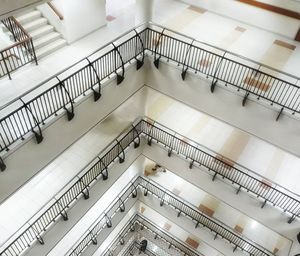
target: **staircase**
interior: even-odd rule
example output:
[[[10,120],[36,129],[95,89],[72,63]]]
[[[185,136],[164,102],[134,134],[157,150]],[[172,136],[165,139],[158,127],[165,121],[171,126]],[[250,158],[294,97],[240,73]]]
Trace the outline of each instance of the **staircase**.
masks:
[[[60,33],[57,32],[53,26],[49,24],[48,20],[44,17],[42,15],[40,11],[36,9],[31,10],[20,14],[15,16],[15,17],[29,34],[32,38],[36,53],[37,58],[40,59],[45,56],[59,49],[67,44],[66,40],[62,37]]]

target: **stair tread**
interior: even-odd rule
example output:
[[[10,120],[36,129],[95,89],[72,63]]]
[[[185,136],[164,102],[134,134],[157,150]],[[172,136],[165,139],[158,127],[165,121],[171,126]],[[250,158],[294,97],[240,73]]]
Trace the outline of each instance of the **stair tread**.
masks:
[[[48,22],[46,18],[42,17],[39,18],[34,20],[27,23],[23,25],[24,29],[26,30],[30,29],[30,28],[40,24],[47,24],[47,22]]]
[[[53,42],[51,42],[51,43],[44,46],[37,50],[36,51],[37,56],[44,54],[44,53],[53,49],[59,46],[61,46],[65,44],[66,44],[66,40],[62,38],[60,38],[58,39]]]
[[[62,36],[57,32],[54,31],[41,37],[34,41],[34,45],[39,45],[45,42],[54,38]]]
[[[37,17],[41,16],[41,15],[40,11],[36,10],[33,10],[25,14],[19,15],[21,16],[16,16],[16,19],[21,23],[25,20],[30,19],[32,17]]]
[[[50,25],[46,25],[44,26],[43,26],[33,31],[29,32],[29,34],[33,37],[45,31],[49,31],[54,30],[54,27]]]

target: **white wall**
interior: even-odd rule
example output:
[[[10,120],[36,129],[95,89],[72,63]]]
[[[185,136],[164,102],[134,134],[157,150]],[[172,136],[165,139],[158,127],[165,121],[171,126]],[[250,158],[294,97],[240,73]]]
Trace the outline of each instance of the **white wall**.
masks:
[[[61,0],[63,4],[63,10],[64,20],[66,32],[66,40],[70,43],[84,36],[106,24],[105,0]]]
[[[105,8],[106,0],[55,0],[51,2],[62,15],[63,15],[64,19],[60,20],[54,13],[48,5],[44,5],[37,7],[42,13],[56,29],[57,31],[61,33],[68,43],[71,43],[83,37],[106,24],[106,12]]]
[[[47,3],[37,6],[37,9],[41,12],[44,17],[48,19],[49,23],[55,27],[55,30],[62,34],[63,37],[66,38],[66,30],[64,21],[59,19],[59,18],[49,6]],[[62,2],[59,0],[54,0],[51,2],[64,17],[63,7]]]

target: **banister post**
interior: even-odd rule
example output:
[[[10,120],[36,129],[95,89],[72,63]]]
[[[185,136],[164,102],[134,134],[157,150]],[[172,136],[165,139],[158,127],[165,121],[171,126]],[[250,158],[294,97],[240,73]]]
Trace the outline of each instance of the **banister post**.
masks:
[[[0,156],[0,170],[3,171],[6,169],[6,166],[2,158]]]

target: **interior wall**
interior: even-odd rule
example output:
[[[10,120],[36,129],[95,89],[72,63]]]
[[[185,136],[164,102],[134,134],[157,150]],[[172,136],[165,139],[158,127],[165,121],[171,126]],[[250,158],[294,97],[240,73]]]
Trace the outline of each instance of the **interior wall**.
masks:
[[[243,92],[238,92],[234,89],[217,84],[214,93],[210,92],[211,81],[204,76],[199,74],[195,75],[192,71],[187,73],[185,82],[181,78],[182,67],[174,63],[160,61],[159,70],[154,67],[153,62],[153,58],[146,58],[146,64],[147,74],[145,84],[198,110],[214,117],[264,140],[297,156],[300,156],[300,141],[298,127],[299,120],[293,118],[291,114],[283,114],[277,122],[275,121],[281,107],[272,106],[263,100],[257,101],[255,97],[249,97],[244,108],[242,105],[244,95]]]
[[[55,28],[59,32],[60,32],[69,44],[83,37],[106,24],[106,0],[55,0],[51,2],[55,7],[63,16],[63,20],[60,20],[58,17],[49,6],[45,4],[37,7]]]
[[[66,38],[69,44],[70,43],[84,36],[101,27],[106,24],[106,17],[105,8],[106,0],[60,0],[63,4],[63,8],[64,20],[66,32]]]

